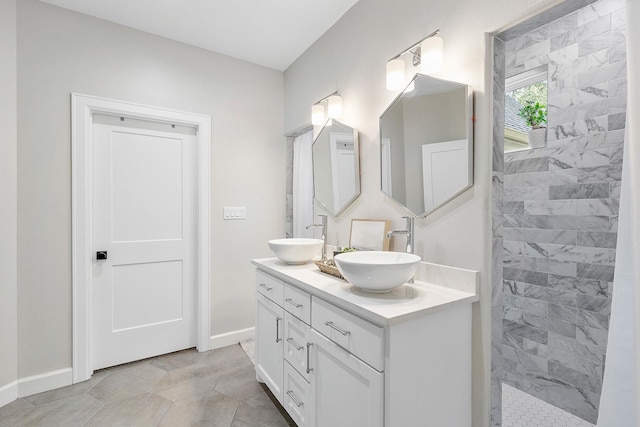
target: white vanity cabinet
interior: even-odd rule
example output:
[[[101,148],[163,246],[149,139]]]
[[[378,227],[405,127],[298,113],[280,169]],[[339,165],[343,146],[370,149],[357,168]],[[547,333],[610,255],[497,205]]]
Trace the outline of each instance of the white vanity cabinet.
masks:
[[[256,325],[256,369],[257,375],[268,387],[282,405],[283,399],[283,393],[282,389],[283,383],[283,355],[284,311],[282,307],[282,300],[284,288],[284,283],[262,272],[257,272],[256,279],[257,298]]]
[[[278,400],[286,409],[300,427],[309,425],[309,406],[307,402],[309,398],[309,372],[307,368],[310,337],[311,303],[311,295],[259,270],[256,274],[257,307],[256,326],[256,374],[258,380],[264,382]]]
[[[258,271],[256,280],[258,309],[256,369],[258,378],[263,380],[299,427],[383,427],[383,374],[358,358],[372,362],[380,371],[383,365],[382,350],[382,329],[310,295],[294,286]],[[283,295],[284,301],[283,308],[267,297],[265,293]],[[281,284],[284,292],[275,289]]]
[[[307,345],[310,341],[310,326],[286,311],[285,316],[285,329],[284,333],[285,339],[285,349],[284,358],[300,375],[308,381],[309,379],[309,373],[307,369],[308,355],[307,356],[308,347]]]
[[[383,373],[374,369],[334,342],[312,329],[311,334],[311,346],[310,359],[311,370],[308,414],[310,421],[309,426],[322,427],[382,427],[384,420],[383,414],[384,404],[383,386],[384,382]]]
[[[478,273],[425,263],[422,270],[437,277],[439,281],[456,283],[451,287],[425,282],[404,285],[388,294],[370,294],[354,288],[348,283],[319,272],[314,265],[287,266],[272,258],[252,261],[258,267],[256,285],[258,302],[256,367],[257,379],[267,385],[299,427],[401,427],[414,426],[471,427],[471,303],[477,300]],[[275,287],[280,283],[282,292]]]
[[[308,366],[309,359],[310,337],[311,295],[289,284],[285,284],[285,347],[283,364],[284,368],[284,401],[283,405],[292,418],[299,427],[304,427],[312,425],[309,418],[310,398],[310,390],[309,383],[311,371]]]

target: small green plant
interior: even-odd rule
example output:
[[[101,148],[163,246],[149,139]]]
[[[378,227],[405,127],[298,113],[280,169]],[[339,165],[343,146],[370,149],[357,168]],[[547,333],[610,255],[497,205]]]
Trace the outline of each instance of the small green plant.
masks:
[[[348,247],[344,247],[336,251],[334,251],[334,256],[340,254],[350,252],[354,252],[358,250],[355,248]]]
[[[358,249],[349,247],[345,247],[341,249],[341,253],[352,252],[358,251],[356,250]]]
[[[546,106],[541,104],[538,102],[529,102],[520,109],[518,115],[523,118],[532,129],[535,129],[543,127],[545,126],[541,126],[547,122],[547,113]]]

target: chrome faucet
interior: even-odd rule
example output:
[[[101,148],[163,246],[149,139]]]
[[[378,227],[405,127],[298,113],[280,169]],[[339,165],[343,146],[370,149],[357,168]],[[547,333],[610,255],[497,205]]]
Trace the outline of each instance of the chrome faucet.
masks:
[[[321,219],[321,224],[310,224],[306,226],[307,230],[313,227],[321,227],[322,238],[323,242],[322,250],[321,261],[326,261],[327,233],[327,215],[318,215]]]
[[[406,235],[406,253],[413,254],[414,248],[414,218],[406,216],[402,218],[406,219],[406,228],[402,230],[397,230],[391,231],[387,233],[387,239],[391,239],[392,235]],[[408,283],[414,283],[414,278],[411,278]]]

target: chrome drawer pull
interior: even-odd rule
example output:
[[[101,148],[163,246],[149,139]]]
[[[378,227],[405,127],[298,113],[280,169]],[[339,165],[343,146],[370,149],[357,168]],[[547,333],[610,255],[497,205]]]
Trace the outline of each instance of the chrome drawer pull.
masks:
[[[293,339],[293,338],[290,337],[286,339],[287,342],[292,345],[295,349],[299,351],[303,349],[305,347],[301,346],[298,346]]]
[[[311,368],[310,367],[310,347],[314,345],[313,343],[309,343],[309,342],[306,344],[307,348],[307,355],[306,366],[307,364],[306,373],[309,374],[314,370]]]
[[[340,333],[344,336],[349,335],[350,333],[350,331],[346,331],[336,327],[332,321],[326,321],[325,324],[326,325]]]
[[[299,304],[294,302],[291,298],[288,298],[284,301],[296,307],[297,308],[302,308],[303,306],[303,304]]]
[[[259,286],[263,288],[267,291],[269,292],[270,291],[274,288],[270,287],[269,287],[265,284],[263,283],[262,282]]]
[[[282,318],[280,317],[276,317],[276,343],[278,343],[283,340],[280,338],[279,337],[279,323]]]
[[[294,396],[293,394],[293,390],[288,390],[286,393],[290,398],[296,405],[298,407],[304,406],[302,405],[304,404],[303,402],[299,402]]]

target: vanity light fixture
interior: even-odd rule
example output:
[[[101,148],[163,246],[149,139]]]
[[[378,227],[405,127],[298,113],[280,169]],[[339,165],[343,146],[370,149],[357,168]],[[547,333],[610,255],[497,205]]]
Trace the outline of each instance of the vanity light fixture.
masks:
[[[405,65],[404,61],[400,58],[396,58],[388,61],[386,68],[386,88],[389,90],[397,90],[402,88],[405,82]]]
[[[342,114],[342,97],[337,94],[328,97],[328,117],[333,119],[333,118],[337,119],[341,118]]]
[[[421,69],[424,74],[432,74],[440,71],[443,65],[443,39],[437,36],[433,36],[424,40],[421,44]]]
[[[321,125],[325,125],[327,118],[332,119],[339,119],[342,115],[342,98],[338,92],[336,91],[312,105],[312,124],[317,126]],[[327,104],[326,109],[326,116],[325,113],[325,104]]]
[[[314,104],[312,107],[312,124],[316,126],[323,125],[324,125],[325,121],[325,108],[323,104]]]
[[[443,60],[443,41],[439,34],[440,30],[436,30],[425,38],[414,44],[389,60],[386,67],[386,88],[389,90],[396,90],[404,88],[406,83],[405,78],[405,62],[401,57],[409,52],[413,55],[412,62],[413,66],[419,67],[422,72],[426,74],[432,74],[438,71],[442,68]]]

